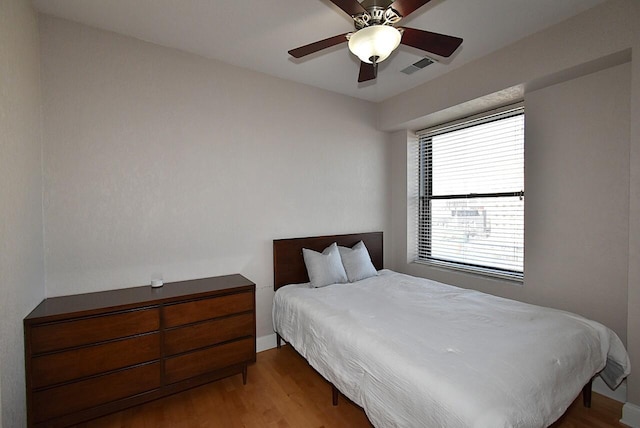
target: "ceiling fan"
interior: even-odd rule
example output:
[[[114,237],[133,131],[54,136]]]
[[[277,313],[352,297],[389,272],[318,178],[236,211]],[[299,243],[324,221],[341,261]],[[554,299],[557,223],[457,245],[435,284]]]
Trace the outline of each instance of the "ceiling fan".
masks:
[[[287,52],[294,57],[299,58],[348,41],[349,50],[361,60],[358,82],[363,82],[375,79],[377,75],[377,65],[388,57],[401,43],[422,50],[444,57],[450,57],[464,41],[460,38],[407,27],[394,27],[401,20],[431,0],[364,0],[361,4],[356,0],[329,0],[352,17],[356,31],[335,36],[291,50]]]

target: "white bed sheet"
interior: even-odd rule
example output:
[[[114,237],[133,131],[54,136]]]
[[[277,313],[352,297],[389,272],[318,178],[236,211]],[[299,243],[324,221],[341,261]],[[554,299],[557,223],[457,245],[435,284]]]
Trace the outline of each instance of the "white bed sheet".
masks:
[[[608,359],[617,369],[614,382],[620,382],[629,372],[629,358],[618,336],[605,326],[574,314],[505,299],[383,269],[380,275],[350,284],[337,284],[321,288],[309,288],[308,283],[281,287],[275,294],[273,313],[274,329],[289,343],[322,375],[353,401],[362,407],[375,427],[471,427],[484,428],[548,426],[563,414],[592,376],[604,369]]]

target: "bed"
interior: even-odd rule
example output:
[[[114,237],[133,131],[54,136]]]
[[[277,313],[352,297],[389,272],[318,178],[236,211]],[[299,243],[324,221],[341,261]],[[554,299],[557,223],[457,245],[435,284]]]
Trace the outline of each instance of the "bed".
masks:
[[[598,323],[567,312],[526,304],[383,269],[382,232],[274,240],[274,289],[273,321],[279,344],[281,338],[294,347],[334,388],[334,405],[338,391],[363,408],[372,424],[377,427],[471,427],[484,428],[548,426],[561,416],[583,390],[585,405],[589,404],[592,378],[598,373],[613,387],[629,374],[629,359],[622,343],[614,332]],[[333,243],[350,248],[361,240],[365,245],[379,274],[359,281],[311,288],[302,255],[303,248],[321,251]]]

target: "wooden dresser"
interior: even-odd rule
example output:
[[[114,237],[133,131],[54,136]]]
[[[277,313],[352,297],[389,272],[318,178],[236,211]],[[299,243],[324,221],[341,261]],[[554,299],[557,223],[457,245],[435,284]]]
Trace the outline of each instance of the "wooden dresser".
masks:
[[[235,374],[241,374],[246,384],[247,365],[256,360],[255,315],[255,284],[239,274],[170,283],[159,288],[140,287],[45,299],[24,319],[28,421],[29,427],[47,427],[68,426]]]

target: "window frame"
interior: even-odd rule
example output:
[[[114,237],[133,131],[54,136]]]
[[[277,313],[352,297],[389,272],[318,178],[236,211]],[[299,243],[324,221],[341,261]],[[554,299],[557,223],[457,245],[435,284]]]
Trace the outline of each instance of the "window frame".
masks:
[[[524,278],[524,253],[522,264],[522,271],[503,268],[499,268],[460,261],[446,260],[432,256],[432,216],[431,201],[436,200],[474,199],[492,197],[518,197],[523,201],[525,193],[523,181],[521,190],[515,191],[441,195],[433,195],[433,169],[432,150],[428,150],[428,155],[423,152],[427,143],[422,141],[436,136],[464,129],[513,117],[525,115],[524,103],[520,102],[498,109],[487,111],[465,118],[416,132],[418,164],[417,173],[418,178],[417,197],[417,219],[415,256],[413,262],[486,276],[509,280],[521,283]],[[521,212],[524,218],[524,204]],[[524,244],[524,224],[522,234]],[[424,215],[427,221],[422,221]],[[522,167],[524,171],[524,157]]]

